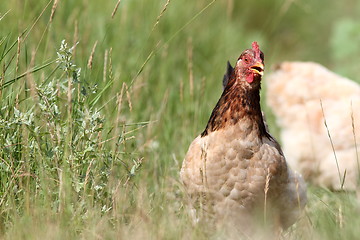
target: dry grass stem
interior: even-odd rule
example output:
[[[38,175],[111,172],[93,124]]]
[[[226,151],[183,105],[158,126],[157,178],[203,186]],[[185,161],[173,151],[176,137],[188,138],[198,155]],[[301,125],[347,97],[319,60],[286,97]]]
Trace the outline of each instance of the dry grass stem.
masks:
[[[85,194],[86,188],[89,178],[91,170],[91,168],[95,159],[93,158],[90,162],[86,171],[86,175],[85,177],[83,190],[84,192],[84,196]]]
[[[2,15],[0,15],[0,22],[11,10],[10,9]]]
[[[57,7],[58,3],[60,0],[54,0],[53,7],[52,5],[51,13],[49,21],[51,23],[54,17]]]
[[[113,75],[112,60],[112,48],[110,48],[109,53],[109,79],[110,81],[113,80]]]
[[[114,17],[120,4],[121,0],[117,0],[119,1],[117,2],[114,9],[113,10],[112,15],[111,13],[111,18],[115,18]]]
[[[342,190],[343,187],[343,184],[345,180],[345,179],[343,180],[341,176],[340,170],[336,153],[332,139],[327,123],[323,107],[322,102],[320,99],[320,104],[322,112],[322,113],[324,120],[324,124],[327,131],[328,136],[330,141],[334,156],[336,163],[339,179],[340,185]]]
[[[125,88],[127,88],[125,81],[122,85],[122,87],[120,93],[119,95],[118,93],[117,104],[117,122],[119,122],[120,118],[121,109],[123,96]]]
[[[126,83],[124,83],[125,85],[127,99],[130,111],[132,111],[132,106],[130,94],[129,89]]]
[[[94,56],[96,48],[98,41],[96,41],[93,46],[89,59],[87,65],[88,69],[92,69],[93,61]]]
[[[108,57],[108,50],[105,50],[104,57],[104,61],[103,76],[103,82],[106,82],[107,75],[107,71]]]
[[[13,77],[16,77],[18,72],[19,66],[20,55],[21,47],[21,39],[19,36],[17,39],[17,46],[16,59],[15,76]]]
[[[170,2],[170,0],[167,0],[167,1],[164,6],[156,20],[156,21],[152,29],[152,31],[154,30],[157,25],[158,25],[161,18],[167,9],[168,6]]]

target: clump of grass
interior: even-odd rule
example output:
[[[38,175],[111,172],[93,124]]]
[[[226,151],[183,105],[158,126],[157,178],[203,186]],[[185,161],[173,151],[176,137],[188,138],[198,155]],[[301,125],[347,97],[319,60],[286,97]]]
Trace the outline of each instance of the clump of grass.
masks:
[[[88,86],[81,80],[81,70],[72,61],[72,51],[74,47],[69,48],[63,40],[57,54],[57,61],[60,67],[51,80],[35,87],[36,96],[16,100],[16,105],[2,104],[2,115],[0,119],[0,143],[2,147],[0,151],[1,158],[0,163],[0,192],[3,193],[0,203],[1,214],[5,222],[11,222],[15,220],[17,215],[22,215],[31,212],[30,206],[44,204],[48,210],[52,209],[54,214],[71,214],[80,213],[74,217],[82,218],[81,213],[87,213],[89,206],[98,206],[103,214],[113,209],[121,188],[131,189],[131,181],[141,166],[142,158],[136,155],[136,151],[129,146],[125,149],[127,142],[131,142],[134,133],[133,126],[123,123],[123,131],[113,139],[116,151],[110,152],[110,147],[113,143],[105,139],[113,134],[110,128],[103,134],[106,119],[102,113],[94,108],[89,107],[89,98],[96,93],[96,88]]]

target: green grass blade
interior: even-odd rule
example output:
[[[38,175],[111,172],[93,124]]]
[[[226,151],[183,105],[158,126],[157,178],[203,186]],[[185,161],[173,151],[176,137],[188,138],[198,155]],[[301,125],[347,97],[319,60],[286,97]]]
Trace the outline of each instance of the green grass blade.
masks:
[[[14,83],[18,80],[26,76],[26,75],[34,73],[43,69],[47,67],[56,62],[56,60],[54,60],[39,66],[37,66],[30,70],[25,72],[22,74],[6,82],[2,85],[0,87],[1,90],[9,86]]]

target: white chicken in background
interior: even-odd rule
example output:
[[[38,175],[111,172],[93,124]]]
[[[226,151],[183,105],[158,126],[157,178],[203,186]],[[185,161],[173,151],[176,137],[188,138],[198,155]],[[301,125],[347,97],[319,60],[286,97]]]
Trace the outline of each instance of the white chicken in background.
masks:
[[[281,140],[284,153],[293,169],[301,172],[306,180],[316,185],[329,188],[333,190],[355,190],[359,179],[360,137],[360,87],[357,83],[333,73],[321,65],[310,62],[284,62],[278,66],[274,72],[267,77],[267,102],[274,114],[281,129]]]

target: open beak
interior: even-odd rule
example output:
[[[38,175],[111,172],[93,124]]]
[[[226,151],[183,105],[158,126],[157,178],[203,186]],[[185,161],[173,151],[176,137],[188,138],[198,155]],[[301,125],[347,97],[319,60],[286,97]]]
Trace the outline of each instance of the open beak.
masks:
[[[258,62],[257,63],[249,68],[255,73],[259,74],[261,76],[263,75],[264,69],[264,65],[262,63]]]

